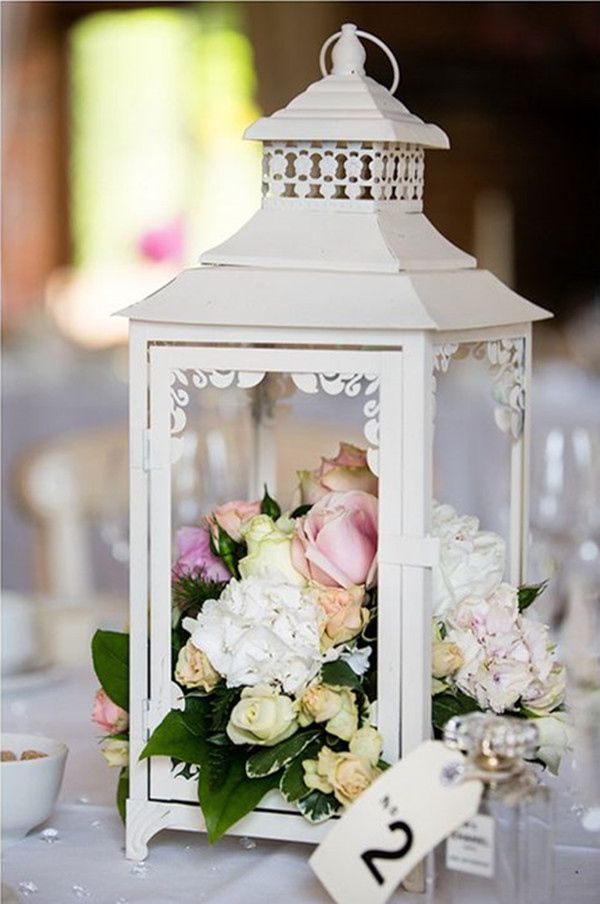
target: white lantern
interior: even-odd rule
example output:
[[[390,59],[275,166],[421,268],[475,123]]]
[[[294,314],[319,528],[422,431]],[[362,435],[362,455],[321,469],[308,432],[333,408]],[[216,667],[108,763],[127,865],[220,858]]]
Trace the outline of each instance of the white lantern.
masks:
[[[235,493],[254,499],[266,484],[273,495],[283,462],[299,463],[320,430],[330,439],[336,415],[344,419],[353,404],[362,422],[370,466],[379,476],[378,682],[377,724],[385,739],[384,757],[392,763],[430,736],[431,569],[436,564],[437,541],[430,536],[435,370],[445,371],[453,354],[473,350],[488,357],[494,368],[498,425],[512,434],[510,543],[512,580],[518,584],[523,572],[527,517],[527,461],[531,323],[548,315],[513,292],[437,232],[422,212],[425,148],[448,148],[448,138],[437,126],[424,123],[393,97],[399,70],[390,50],[377,39],[346,24],[322,46],[320,79],[283,109],[251,125],[244,137],[263,141],[263,200],[261,208],[237,233],[153,295],[123,312],[130,319],[131,463],[131,607],[130,792],[127,807],[127,856],[137,860],[146,856],[148,840],[161,829],[204,830],[192,782],[175,776],[166,758],[137,761],[148,735],[177,702],[171,659],[171,571],[173,535],[177,525],[226,500],[222,488],[235,474]],[[232,833],[318,843],[327,827],[310,825],[274,791]],[[358,37],[367,38],[386,50],[395,75],[390,91],[364,74],[365,51]],[[325,70],[325,51],[334,40],[332,74]],[[301,415],[295,427],[289,417],[293,397]],[[312,404],[323,420],[306,420]]]

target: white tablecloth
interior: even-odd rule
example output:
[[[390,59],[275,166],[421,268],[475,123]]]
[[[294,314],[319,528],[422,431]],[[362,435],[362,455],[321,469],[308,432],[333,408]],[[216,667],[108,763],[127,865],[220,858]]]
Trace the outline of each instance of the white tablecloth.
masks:
[[[51,844],[40,839],[41,826],[24,840],[3,852],[3,882],[17,892],[20,883],[33,882],[39,891],[16,899],[38,904],[63,904],[80,899],[95,904],[158,904],[207,902],[211,904],[316,904],[331,902],[306,863],[310,847],[257,840],[254,848],[248,850],[238,838],[225,838],[211,849],[203,835],[165,831],[151,840],[149,858],[141,868],[124,858],[124,831],[113,804],[116,772],[107,768],[98,750],[95,731],[89,719],[95,681],[90,671],[67,674],[29,690],[4,691],[4,730],[47,735],[65,740],[70,750],[62,792],[56,810],[46,825],[59,831],[59,840]],[[582,830],[564,790],[569,770],[558,784],[559,823],[557,835],[557,904],[596,904],[600,899],[600,834],[590,835]],[[399,893],[395,900],[410,904],[425,904],[424,897]]]

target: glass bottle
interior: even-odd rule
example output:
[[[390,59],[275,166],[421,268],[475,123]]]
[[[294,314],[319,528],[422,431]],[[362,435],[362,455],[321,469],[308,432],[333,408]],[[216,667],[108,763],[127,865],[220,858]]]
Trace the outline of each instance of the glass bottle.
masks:
[[[534,755],[538,739],[538,731],[533,722],[524,719],[478,713],[471,713],[450,719],[444,730],[444,742],[450,747],[466,753],[464,764],[446,779],[451,782],[479,779],[485,784],[478,814],[444,841],[444,865],[439,885],[439,901],[449,904],[551,904],[554,900],[554,872],[553,803],[550,790],[540,780],[536,769],[522,758]]]

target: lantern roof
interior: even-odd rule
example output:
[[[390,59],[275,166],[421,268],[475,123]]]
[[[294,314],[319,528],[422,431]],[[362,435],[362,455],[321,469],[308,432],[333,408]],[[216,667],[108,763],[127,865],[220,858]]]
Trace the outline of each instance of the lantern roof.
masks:
[[[130,319],[173,323],[303,328],[460,330],[517,324],[541,319],[552,315],[513,292],[489,272],[477,268],[477,260],[445,239],[422,213],[424,149],[449,147],[445,134],[436,126],[424,123],[392,96],[400,77],[397,62],[383,42],[347,24],[320,49],[323,78],[273,116],[261,118],[246,130],[245,137],[263,140],[263,205],[237,233],[200,256],[200,265],[186,270],[156,293],[120,312]],[[389,55],[394,75],[390,92],[364,74],[365,51],[358,37],[371,39]],[[324,57],[333,40],[333,73],[327,74]]]
[[[407,109],[393,94],[399,80],[399,73],[396,60],[385,44],[367,33],[359,31],[355,24],[344,24],[339,32],[324,43],[321,53],[321,69],[324,77],[312,84],[285,107],[269,116],[261,118],[247,128],[244,134],[245,138],[265,141],[282,140],[308,140],[381,141],[404,142],[431,148],[449,148],[449,139],[438,126],[426,123]],[[391,91],[365,74],[364,66],[366,55],[360,36],[373,41],[388,54],[394,72]],[[331,74],[326,74],[325,57],[328,45],[337,38],[332,53],[333,66]]]

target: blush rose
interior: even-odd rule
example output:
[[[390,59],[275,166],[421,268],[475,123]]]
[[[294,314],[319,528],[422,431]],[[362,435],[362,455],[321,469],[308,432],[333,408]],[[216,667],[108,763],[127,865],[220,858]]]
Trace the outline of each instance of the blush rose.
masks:
[[[237,542],[242,541],[242,524],[249,519],[260,513],[261,504],[260,501],[251,502],[240,500],[234,500],[224,504],[215,510],[209,518],[209,524],[215,540],[218,539],[218,527],[220,526],[231,538]]]
[[[92,721],[101,729],[108,734],[115,734],[123,732],[128,728],[129,720],[128,713],[112,701],[103,689],[99,689],[96,693],[92,711]]]
[[[365,584],[369,587],[375,583],[378,533],[377,520],[377,498],[371,494],[362,491],[331,492],[316,503],[312,508],[298,523],[292,546],[292,558],[295,568],[308,578],[324,586],[349,588],[355,585]]]
[[[298,472],[301,503],[313,505],[330,492],[339,491],[361,490],[377,496],[378,480],[367,464],[366,451],[349,443],[341,442],[336,456],[330,459],[322,458],[320,468],[311,471],[307,470]]]

